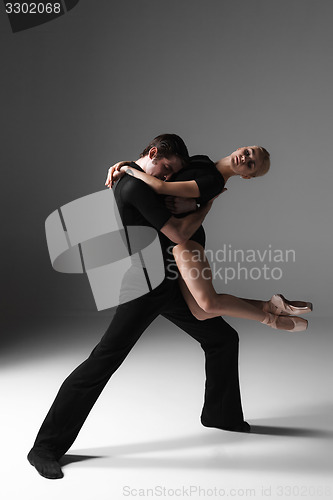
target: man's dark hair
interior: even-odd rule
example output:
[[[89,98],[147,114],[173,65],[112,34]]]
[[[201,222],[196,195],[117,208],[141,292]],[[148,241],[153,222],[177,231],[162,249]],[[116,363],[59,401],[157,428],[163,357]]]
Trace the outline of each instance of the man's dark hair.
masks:
[[[183,166],[187,165],[189,161],[189,155],[188,150],[183,140],[178,135],[174,134],[161,134],[153,139],[147,147],[143,151],[140,155],[141,158],[149,154],[149,150],[153,147],[157,147],[157,153],[155,157],[156,160],[162,158],[169,158],[172,156],[176,156],[180,158]]]

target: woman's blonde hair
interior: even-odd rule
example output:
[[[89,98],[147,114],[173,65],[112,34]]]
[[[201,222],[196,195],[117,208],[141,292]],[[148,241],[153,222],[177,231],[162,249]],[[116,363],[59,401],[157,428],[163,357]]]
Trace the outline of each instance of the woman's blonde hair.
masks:
[[[265,148],[255,145],[256,146],[252,146],[252,148],[256,148],[260,150],[262,154],[262,163],[260,164],[260,168],[258,169],[256,173],[256,177],[265,175],[269,170],[270,168],[270,154]]]

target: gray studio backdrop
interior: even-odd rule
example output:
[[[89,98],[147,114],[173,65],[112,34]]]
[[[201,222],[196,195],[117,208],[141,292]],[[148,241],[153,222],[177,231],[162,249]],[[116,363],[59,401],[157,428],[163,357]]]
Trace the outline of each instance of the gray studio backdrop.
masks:
[[[55,273],[51,266],[45,241],[44,224],[48,215],[59,207],[75,199],[103,189],[108,165],[122,159],[136,159],[147,142],[158,133],[173,132],[182,135],[192,154],[207,154],[215,161],[242,145],[262,144],[271,152],[272,168],[266,177],[249,181],[234,178],[228,184],[228,190],[215,203],[205,222],[207,245],[214,258],[218,255],[216,285],[217,290],[255,298],[282,291],[289,298],[313,300],[317,316],[331,316],[332,265],[332,89],[333,3],[329,0],[204,0],[122,0],[81,0],[74,9],[52,22],[13,34],[2,3],[0,7],[1,65],[1,228],[1,314],[8,318],[97,311],[86,276]],[[252,251],[252,262],[246,262],[247,269],[258,268],[250,275],[240,275],[223,282],[223,250]],[[281,270],[263,276],[263,265]],[[241,258],[239,252],[230,265],[236,270]]]

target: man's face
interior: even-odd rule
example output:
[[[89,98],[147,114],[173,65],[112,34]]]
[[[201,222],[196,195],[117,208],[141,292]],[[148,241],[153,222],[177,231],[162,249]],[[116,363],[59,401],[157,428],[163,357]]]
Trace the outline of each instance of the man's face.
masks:
[[[150,156],[146,165],[145,172],[150,175],[166,181],[170,180],[171,176],[181,170],[183,167],[182,163],[179,157],[175,156],[171,156],[170,158],[165,158],[163,157],[156,160],[153,155],[152,159]]]

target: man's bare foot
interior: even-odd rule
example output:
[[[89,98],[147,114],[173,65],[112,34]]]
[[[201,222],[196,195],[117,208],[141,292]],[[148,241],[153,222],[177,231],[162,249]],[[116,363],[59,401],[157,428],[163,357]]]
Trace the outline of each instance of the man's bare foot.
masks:
[[[32,449],[28,454],[27,458],[31,465],[35,467],[38,473],[42,476],[49,479],[61,479],[64,475],[59,464],[56,460],[51,459],[42,457],[39,455]]]

